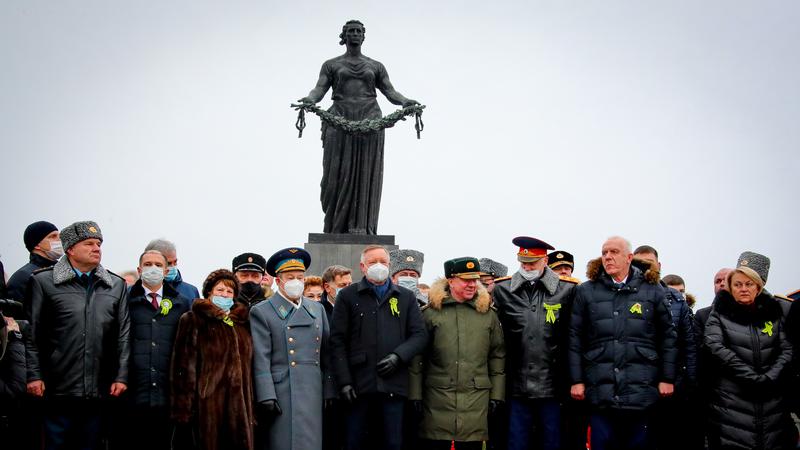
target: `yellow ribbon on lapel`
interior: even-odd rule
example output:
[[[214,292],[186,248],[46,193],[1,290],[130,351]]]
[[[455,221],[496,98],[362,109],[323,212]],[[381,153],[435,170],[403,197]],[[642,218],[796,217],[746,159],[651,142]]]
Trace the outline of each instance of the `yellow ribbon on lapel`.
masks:
[[[629,311],[631,312],[629,313],[635,313],[641,315],[642,315],[642,307],[640,303],[634,303],[636,304],[632,305]]]
[[[230,317],[226,315],[222,320],[223,322],[224,323],[232,327],[234,326],[234,323]]]
[[[392,315],[400,317],[399,316],[400,314],[398,306],[398,299],[394,297],[393,297],[389,299],[390,309]]]
[[[766,334],[771,337],[773,334],[773,327],[774,325],[772,321],[766,321],[764,325],[764,330],[763,328],[762,333]]]
[[[556,321],[555,311],[561,310],[561,304],[550,304],[544,303],[544,306],[547,311],[546,316],[546,323],[555,323]]]
[[[172,308],[173,307],[173,303],[168,299],[163,299],[161,303],[161,314],[162,316],[166,316]]]

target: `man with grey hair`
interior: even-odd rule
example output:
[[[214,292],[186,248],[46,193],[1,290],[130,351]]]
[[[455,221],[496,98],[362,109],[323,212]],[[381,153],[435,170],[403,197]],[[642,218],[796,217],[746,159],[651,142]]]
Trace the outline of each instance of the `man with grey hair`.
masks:
[[[382,436],[373,442],[374,447],[389,450],[399,450],[402,444],[404,411],[409,379],[408,364],[427,346],[427,334],[419,307],[413,293],[406,289],[401,289],[390,280],[390,260],[388,251],[383,246],[371,245],[362,250],[360,268],[364,276],[362,280],[341,290],[336,299],[331,330],[332,371],[342,399],[349,403],[346,420],[346,448],[352,450],[366,448],[366,436],[373,417],[382,422],[378,429],[383,431]]]
[[[633,258],[630,242],[620,237],[611,237],[602,245],[602,257],[590,261],[587,268],[588,281],[577,287],[569,327],[569,342],[568,365],[572,399],[589,403],[592,448],[596,450],[611,448],[640,449],[648,446],[648,412],[660,397],[672,396],[676,371],[676,334],[657,270],[642,270],[632,264]]]
[[[160,252],[166,257],[168,265],[168,272],[164,280],[168,283],[183,296],[192,301],[200,297],[198,289],[193,285],[187,282],[183,281],[181,274],[177,267],[178,261],[177,252],[175,244],[165,239],[160,238],[152,240],[146,247],[144,251],[152,250],[156,250]]]

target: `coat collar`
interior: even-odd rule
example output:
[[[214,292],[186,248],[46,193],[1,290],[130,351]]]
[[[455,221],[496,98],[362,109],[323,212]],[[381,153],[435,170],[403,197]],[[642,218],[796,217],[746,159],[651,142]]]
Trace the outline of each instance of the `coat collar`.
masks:
[[[747,306],[737,303],[732,294],[725,290],[721,290],[714,299],[713,307],[719,314],[727,317],[736,322],[745,324],[770,320],[774,320],[782,315],[782,311],[779,302],[770,293],[765,290],[760,293],[756,298],[753,306]]]
[[[635,258],[631,265],[627,284],[637,288],[643,282],[654,285],[659,283],[660,279],[660,274],[658,268],[646,261]],[[587,265],[587,278],[592,281],[601,282],[608,286],[614,286],[611,278],[605,271],[602,265],[602,258],[597,258],[590,261]]]
[[[78,277],[77,276],[66,255],[64,255],[55,263],[53,271],[54,283],[57,285],[70,281]],[[103,266],[98,264],[98,265],[94,270],[94,275],[109,287],[113,286],[113,280],[110,274]]]
[[[218,307],[209,299],[198,299],[192,303],[192,310],[195,314],[203,316],[207,318],[216,319],[221,321],[225,318],[226,314],[223,310]],[[235,301],[227,316],[234,322],[242,324],[248,321],[249,310],[248,307]]]
[[[543,275],[535,282],[539,282],[543,285],[550,295],[554,295],[557,289],[559,281],[559,277],[553,270],[546,266]],[[529,282],[522,277],[518,270],[512,275],[510,288],[512,292],[515,292],[527,283]]]
[[[373,290],[374,285],[367,280],[365,275],[359,282],[357,288],[360,294],[369,290]],[[390,285],[386,295],[386,299],[387,298],[391,297],[390,293],[400,294],[399,287],[395,284],[391,282],[391,279],[386,280],[390,283]]]
[[[281,320],[289,320],[288,324],[298,326],[312,324],[316,318],[316,314],[310,304],[312,300],[302,297],[299,309],[291,302],[283,297],[279,292],[277,292],[267,301],[275,311]],[[288,314],[293,311],[295,313]],[[305,312],[300,314],[297,312]]]
[[[40,268],[45,268],[53,266],[57,262],[35,253],[30,253],[29,262]]]
[[[435,310],[441,310],[443,306],[458,303],[450,296],[449,286],[446,278],[440,278],[432,284],[429,294],[429,301],[428,305]],[[478,282],[478,289],[475,298],[469,301],[463,303],[472,307],[481,313],[487,313],[491,304],[491,296],[483,285]]]

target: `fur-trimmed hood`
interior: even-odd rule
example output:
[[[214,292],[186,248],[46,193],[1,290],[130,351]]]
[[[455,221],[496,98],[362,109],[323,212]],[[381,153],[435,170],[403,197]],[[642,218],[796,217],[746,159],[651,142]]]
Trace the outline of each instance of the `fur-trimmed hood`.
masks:
[[[448,299],[455,302],[452,298],[449,290],[449,286],[446,278],[439,278],[432,285],[429,292],[429,303],[430,307],[436,310],[440,310]],[[473,300],[465,303],[474,305],[475,309],[480,313],[487,313],[491,304],[491,297],[489,293],[483,285],[478,282],[476,296]]]
[[[221,321],[225,318],[226,314],[222,309],[217,306],[209,299],[198,299],[192,303],[192,311],[199,316],[213,319],[217,319]],[[247,323],[249,315],[249,308],[245,305],[239,302],[234,302],[229,313],[227,315],[233,322],[240,323]]]
[[[629,278],[630,280],[638,273],[642,273],[645,281],[650,284],[658,284],[660,281],[660,274],[658,266],[647,261],[638,258],[634,258],[631,265],[631,270]],[[586,274],[588,279],[592,281],[600,281],[604,274],[607,279],[611,279],[606,273],[602,263],[602,258],[600,257],[590,261],[587,265],[587,270]]]
[[[75,271],[68,260],[66,255],[63,255],[56,263],[53,267],[53,280],[56,285],[64,283],[77,277]],[[113,287],[113,281],[112,274],[105,269],[102,265],[98,264],[94,271],[95,276],[109,287]]]

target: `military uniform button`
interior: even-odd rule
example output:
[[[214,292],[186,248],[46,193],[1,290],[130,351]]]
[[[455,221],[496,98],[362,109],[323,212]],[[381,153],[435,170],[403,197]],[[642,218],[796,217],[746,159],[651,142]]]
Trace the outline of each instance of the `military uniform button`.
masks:
[[[294,348],[293,350],[292,348],[289,352],[289,354],[292,354],[292,356],[295,352]]]
[[[291,366],[294,366],[292,367],[296,366],[296,362],[294,361],[292,361],[291,364]]]
[[[288,340],[288,342],[292,343],[293,341],[294,343],[294,340],[291,336]]]

